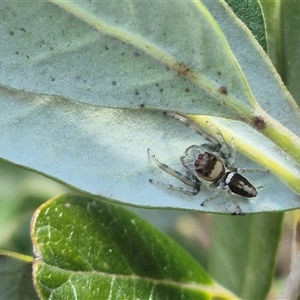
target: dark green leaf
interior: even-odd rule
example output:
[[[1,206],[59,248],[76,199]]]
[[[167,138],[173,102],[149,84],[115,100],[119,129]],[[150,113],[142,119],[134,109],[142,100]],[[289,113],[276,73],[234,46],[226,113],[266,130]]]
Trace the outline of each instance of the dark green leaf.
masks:
[[[234,12],[245,24],[250,30],[266,53],[268,48],[266,30],[265,22],[261,6],[259,0],[225,0]]]
[[[209,270],[211,274],[225,286],[236,293],[242,299],[265,299],[270,287],[274,274],[278,245],[280,239],[282,228],[283,214],[278,213],[272,214],[248,215],[243,218],[233,218],[229,216],[214,216],[214,220],[212,242],[213,246],[209,254]]]
[[[118,206],[89,198],[71,195],[65,195],[51,200],[44,204],[35,214],[32,224],[32,238],[37,258],[34,265],[34,280],[39,293],[43,299],[53,298],[66,299],[139,299],[206,299],[212,296],[223,298],[234,296],[215,283],[195,261],[190,255],[168,238],[135,215]]]

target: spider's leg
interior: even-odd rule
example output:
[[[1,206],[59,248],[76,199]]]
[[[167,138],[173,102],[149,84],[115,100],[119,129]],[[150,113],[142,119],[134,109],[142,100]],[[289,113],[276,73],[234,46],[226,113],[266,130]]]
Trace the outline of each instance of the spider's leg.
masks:
[[[179,120],[199,134],[210,143],[200,145],[208,151],[219,152],[220,157],[227,159],[234,156],[233,163],[230,163],[230,165],[234,165],[235,161],[235,148],[234,143],[232,138],[230,146],[228,145],[223,135],[219,129],[208,121],[206,123],[212,128],[216,135],[216,137],[207,132],[208,131],[198,124],[195,123],[189,119],[183,116],[170,112],[166,112],[166,115],[170,116],[178,120]]]
[[[222,190],[226,190],[229,197],[233,204],[235,205],[236,209],[237,210],[232,213],[234,215],[240,215],[244,216],[245,215],[242,211],[238,203],[234,197],[233,196],[231,190],[227,187],[225,187],[224,183],[221,182],[219,186],[218,186],[216,191],[201,203],[201,206],[203,206],[208,202],[218,197],[222,191]]]
[[[249,173],[261,172],[265,172],[267,173],[270,171],[266,169],[256,168],[239,168],[235,167],[236,159],[236,148],[234,143],[234,139],[232,137],[231,142],[231,157],[225,161],[225,164],[228,169],[232,171],[240,173],[240,174],[248,172]]]
[[[195,132],[199,134],[205,139],[212,144],[205,144],[203,145],[211,150],[209,151],[219,151],[222,145],[221,145],[220,141],[207,132],[207,131],[198,124],[197,124],[183,116],[174,113],[168,112],[166,112],[166,115],[170,116],[182,122],[187,126],[194,130]]]
[[[271,171],[267,169],[255,168],[235,168],[236,172],[241,173],[239,174],[248,173],[263,172],[268,173]]]
[[[162,186],[162,187],[171,189],[176,191],[181,192],[188,195],[197,195],[199,193],[200,189],[200,182],[198,183],[197,188],[193,188],[192,190],[186,189],[182,187],[178,187],[174,186],[171,184],[166,184],[159,181],[153,180],[154,179],[149,179],[149,182],[156,185]]]
[[[222,191],[222,190],[219,186],[216,191],[213,193],[207,198],[203,201],[202,201],[200,205],[203,206],[208,202],[218,197]]]
[[[208,121],[206,123],[213,129],[217,137],[217,139],[220,145],[219,152],[219,154],[222,158],[227,159],[234,157],[234,164],[235,162],[235,156],[236,150],[234,142],[234,140],[232,137],[230,145],[227,143],[221,131],[215,126]]]
[[[231,140],[230,146],[227,144],[226,144],[229,149],[230,153],[227,157],[223,157],[226,158],[225,163],[226,167],[230,170],[232,171],[236,171],[237,169],[236,167],[235,169],[236,157],[236,149],[235,145],[234,140],[232,137]]]
[[[235,206],[236,207],[236,211],[233,212],[232,215],[239,215],[243,216],[246,214],[244,213],[243,213],[237,201],[234,197],[233,194],[229,188],[227,189],[227,193],[230,199]]]
[[[166,184],[155,181],[151,179],[150,180],[151,183],[162,185],[185,193],[191,195],[195,195],[199,193],[201,184],[197,178],[193,176],[192,178],[189,177],[182,174],[162,163],[157,159],[150,149],[148,149],[148,152],[150,156],[159,168],[178,179],[188,186],[192,187],[192,191],[184,189],[185,188],[176,187]]]

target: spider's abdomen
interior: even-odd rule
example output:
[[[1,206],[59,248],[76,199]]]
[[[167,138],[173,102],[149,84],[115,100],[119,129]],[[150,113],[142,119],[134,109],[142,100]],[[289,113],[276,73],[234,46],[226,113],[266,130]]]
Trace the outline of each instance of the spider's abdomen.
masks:
[[[228,186],[231,191],[236,194],[246,197],[254,197],[258,194],[255,188],[248,180],[238,173],[234,172],[227,172],[225,175],[224,180],[225,186]]]

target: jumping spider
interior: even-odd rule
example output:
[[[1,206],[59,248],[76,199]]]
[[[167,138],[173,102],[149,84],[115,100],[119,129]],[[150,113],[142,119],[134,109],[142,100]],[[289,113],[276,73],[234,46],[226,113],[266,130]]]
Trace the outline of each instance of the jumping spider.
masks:
[[[190,195],[197,195],[201,188],[201,181],[209,182],[209,188],[219,188],[200,204],[203,206],[209,201],[218,197],[222,190],[227,191],[229,197],[237,209],[231,214],[238,215],[244,215],[233,194],[237,194],[244,197],[255,197],[257,194],[255,187],[245,178],[240,174],[244,172],[253,172],[258,170],[235,168],[235,161],[236,151],[233,138],[232,137],[230,145],[227,144],[220,130],[212,126],[216,134],[216,138],[207,132],[201,127],[197,125],[190,120],[180,115],[173,113],[166,113],[170,116],[181,121],[194,130],[210,143],[199,145],[193,145],[187,148],[184,156],[181,157],[181,162],[186,170],[186,176],[162,163],[157,159],[149,148],[148,153],[159,168],[178,179],[192,189],[187,189],[166,184],[150,179],[150,183],[158,184],[184,193]]]

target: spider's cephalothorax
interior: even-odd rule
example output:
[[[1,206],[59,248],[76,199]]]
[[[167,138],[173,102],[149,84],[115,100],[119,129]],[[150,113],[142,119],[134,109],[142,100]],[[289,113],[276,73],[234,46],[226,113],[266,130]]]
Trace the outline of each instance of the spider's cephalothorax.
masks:
[[[150,180],[153,183],[163,185],[182,192],[189,195],[195,195],[199,193],[201,186],[201,181],[210,182],[209,188],[219,188],[215,192],[201,203],[202,207],[207,202],[217,197],[222,190],[226,190],[230,198],[236,206],[236,211],[232,214],[244,215],[244,214],[232,194],[236,194],[245,197],[255,197],[257,194],[255,187],[245,178],[239,173],[249,171],[256,171],[247,169],[239,169],[235,168],[235,146],[232,138],[230,146],[227,144],[221,132],[216,128],[214,128],[217,138],[213,137],[202,128],[184,117],[173,113],[167,113],[172,117],[177,119],[183,122],[205,138],[209,143],[198,146],[194,145],[187,148],[183,157],[181,157],[181,161],[186,170],[186,176],[170,168],[166,165],[158,161],[153,153],[148,149],[150,155],[158,167],[180,180],[184,183],[192,188],[191,190],[164,184],[156,181]]]
[[[225,172],[225,167],[223,161],[217,156],[213,154],[208,152],[203,152],[205,153],[199,154],[194,163],[195,169],[195,170],[200,177],[205,180],[210,181],[214,181],[218,180],[222,178]]]

